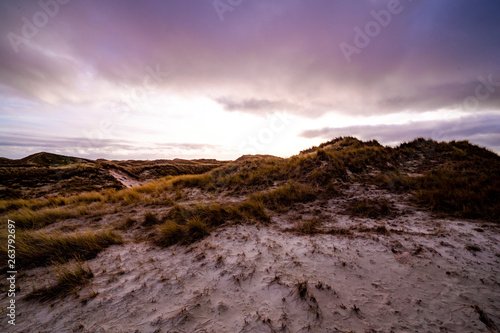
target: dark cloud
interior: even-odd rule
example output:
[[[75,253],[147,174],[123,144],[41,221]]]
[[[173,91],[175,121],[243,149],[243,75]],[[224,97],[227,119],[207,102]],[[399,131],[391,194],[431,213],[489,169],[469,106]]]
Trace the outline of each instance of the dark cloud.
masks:
[[[395,12],[383,24],[377,23],[395,0],[288,0],[246,0],[220,17],[211,0],[153,0],[140,2],[132,0],[86,1],[69,0],[63,5],[61,0],[19,1],[0,1],[0,123],[11,132],[27,126],[42,134],[35,123],[25,124],[21,119],[37,113],[45,118],[51,129],[64,117],[65,127],[81,133],[84,129],[78,119],[67,120],[75,110],[88,110],[89,118],[109,118],[114,112],[110,106],[121,102],[122,95],[132,96],[131,115],[140,113],[150,96],[170,96],[187,99],[200,97],[212,99],[226,110],[261,115],[281,112],[315,120],[325,115],[338,114],[349,116],[377,116],[404,112],[418,117],[421,112],[439,112],[445,109],[487,118],[500,109],[500,19],[500,0],[473,1],[467,0],[400,0]],[[497,147],[492,129],[479,126],[459,133]],[[413,139],[403,130],[391,135],[389,124],[384,136],[389,140]],[[340,45],[348,45],[358,49],[346,59]],[[44,13],[43,3],[58,7],[57,12]],[[4,152],[16,154],[5,142],[2,138]],[[71,142],[50,142],[45,144],[70,146]],[[423,126],[419,131],[425,135],[433,135]],[[108,143],[119,148],[123,140]],[[16,141],[21,145],[31,146],[24,141]],[[361,37],[366,45],[358,45]],[[169,110],[170,114],[183,111]]]
[[[387,9],[388,1],[356,1],[296,0],[284,2],[263,0],[247,1],[225,13],[222,23],[211,1],[108,1],[101,3],[74,0],[60,7],[59,12],[31,39],[29,45],[20,44],[19,53],[15,53],[7,36],[10,31],[20,35],[24,16],[30,20],[42,9],[35,1],[1,2],[0,18],[2,35],[0,64],[1,84],[13,88],[21,95],[50,102],[89,100],[88,91],[82,90],[81,82],[87,80],[102,81],[112,86],[140,86],[147,74],[146,66],[159,66],[173,75],[159,83],[161,88],[187,93],[199,93],[215,96],[228,96],[241,101],[277,101],[269,104],[270,112],[277,107],[288,108],[290,112],[315,117],[330,111],[354,114],[375,114],[395,112],[403,110],[426,111],[453,106],[474,93],[477,77],[491,74],[500,82],[500,66],[496,56],[500,53],[500,2],[493,0],[485,0],[479,5],[466,0],[418,1],[401,0],[401,10],[359,54],[353,54],[351,63],[347,63],[339,46],[342,42],[353,44],[356,26],[363,30],[368,22],[375,20],[370,11],[380,12]],[[266,104],[243,103],[231,107],[241,106],[240,111],[262,113]],[[485,104],[486,108],[498,108],[500,101],[499,86]],[[317,109],[317,105],[332,106]]]
[[[393,144],[412,140],[419,137],[430,138],[439,141],[462,140],[469,140],[474,143],[483,146],[488,147],[496,152],[500,152],[500,113],[490,114],[472,115],[450,120],[434,121],[415,121],[407,124],[381,125],[370,125],[352,126],[340,128],[326,127],[321,129],[307,130],[301,133],[301,136],[307,138],[321,138],[327,140],[335,137],[344,136],[355,136],[364,140],[368,140],[375,139],[384,144]]]

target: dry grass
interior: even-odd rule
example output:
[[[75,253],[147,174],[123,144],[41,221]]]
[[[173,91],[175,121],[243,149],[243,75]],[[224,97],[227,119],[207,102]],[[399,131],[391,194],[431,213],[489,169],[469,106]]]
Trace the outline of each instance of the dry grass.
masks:
[[[144,219],[142,225],[148,227],[149,227],[160,224],[162,222],[160,218],[158,218],[155,214],[150,212],[146,212],[144,215]]]
[[[350,202],[344,212],[351,216],[362,217],[366,217],[374,219],[378,218],[382,216],[387,216],[393,212],[393,208],[389,201],[384,199],[374,200],[362,199],[364,200],[354,200]]]
[[[118,230],[128,230],[132,228],[137,222],[137,221],[130,217],[128,217],[123,220],[115,224],[115,228]]]
[[[213,183],[213,179],[211,173],[204,173],[206,174],[192,175],[183,175],[175,177],[171,181],[173,188],[197,187],[200,188],[207,188],[209,184]]]
[[[56,276],[57,282],[51,286],[39,288],[34,290],[25,296],[25,300],[30,300],[47,301],[55,299],[58,297],[63,297],[73,292],[78,296],[78,289],[82,286],[88,283],[93,276],[93,274],[90,267],[86,266],[78,259],[75,264],[69,265],[57,265],[54,274]]]
[[[455,168],[441,168],[430,172],[426,174],[417,181],[417,189],[414,196],[414,200],[418,203],[430,208],[431,210],[446,213],[457,217],[476,218],[480,218],[500,222],[500,202],[498,199],[500,196],[500,166],[495,169],[488,170],[458,170]]]
[[[95,232],[90,231],[67,234],[56,232],[27,231],[17,230],[16,235],[16,266],[19,268],[26,268],[49,265],[55,262],[65,262],[77,256],[85,260],[93,258],[100,252],[109,246],[115,244],[121,244],[122,240],[121,236],[115,232],[107,230]],[[2,262],[7,263],[6,250],[4,247],[1,252],[2,256]],[[2,234],[1,240],[5,240],[6,234]],[[6,240],[1,244],[7,244]]]
[[[269,223],[271,220],[270,216],[267,213],[263,201],[258,198],[252,197],[247,200],[235,205],[235,208],[241,218],[246,222],[250,222],[255,221],[265,223]]]
[[[319,232],[318,227],[320,227],[322,223],[321,220],[320,220],[316,218],[312,218],[314,219],[303,221],[298,223],[298,225],[290,230],[290,231],[294,231],[300,234],[307,235],[313,235]]]
[[[201,204],[190,206],[175,205],[167,214],[165,218],[166,222],[157,227],[157,231],[153,241],[156,245],[163,246],[170,246],[175,244],[179,244],[183,245],[190,244],[209,235],[211,231],[223,224],[230,221],[237,222],[259,222],[268,223],[270,218],[265,211],[263,203],[257,200],[247,200],[243,202],[235,204],[222,205],[217,203],[203,205]]]
[[[84,216],[93,216],[102,214],[104,207],[99,203],[92,205],[87,205],[56,207],[46,207],[38,210],[34,210],[30,208],[22,208],[15,212],[9,215],[9,218],[16,221],[16,226],[23,229],[38,229],[62,219],[66,219]]]
[[[187,245],[195,242],[210,234],[209,228],[205,222],[198,216],[194,216],[189,219],[185,225],[181,225],[174,221],[168,221],[158,227],[158,233],[154,239],[154,243],[160,246],[170,246],[176,244]]]
[[[312,187],[294,182],[289,182],[289,183],[281,186],[274,190],[258,193],[251,196],[251,200],[262,201],[266,207],[278,211],[284,211],[289,209],[294,204],[300,202],[308,202],[314,200],[317,196],[316,191]]]

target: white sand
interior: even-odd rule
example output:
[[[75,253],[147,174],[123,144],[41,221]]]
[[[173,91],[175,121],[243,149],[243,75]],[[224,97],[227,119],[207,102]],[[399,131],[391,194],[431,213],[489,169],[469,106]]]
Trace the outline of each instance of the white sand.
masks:
[[[117,169],[109,169],[108,172],[116,179],[122,184],[126,187],[129,188],[141,185],[141,182],[131,177],[122,171]]]
[[[319,203],[297,205],[292,213],[274,216],[271,226],[237,225],[223,227],[205,239],[189,247],[179,246],[162,249],[143,243],[128,243],[110,248],[89,262],[95,276],[90,284],[80,289],[80,297],[72,295],[47,303],[21,301],[22,295],[30,291],[32,280],[37,284],[43,283],[45,267],[29,271],[21,283],[22,290],[18,299],[18,324],[8,331],[17,332],[290,332],[490,332],[472,306],[479,305],[496,326],[500,328],[500,237],[498,225],[481,222],[437,219],[404,203],[404,198],[373,189],[366,195],[364,188],[353,186],[347,195],[386,196],[399,208],[399,217],[392,219],[373,220],[349,217],[340,213],[345,197]],[[295,224],[298,216],[303,219],[312,217],[316,208],[325,222],[322,228],[348,227],[355,231],[353,236],[331,235],[300,236],[283,230]],[[393,231],[388,235],[356,231],[355,227],[384,225]],[[301,299],[297,286],[298,281],[307,281],[307,293]],[[477,246],[482,250],[476,253],[466,249],[467,244]],[[5,328],[7,319],[2,315],[0,326]],[[95,298],[90,297],[93,290],[99,293]]]

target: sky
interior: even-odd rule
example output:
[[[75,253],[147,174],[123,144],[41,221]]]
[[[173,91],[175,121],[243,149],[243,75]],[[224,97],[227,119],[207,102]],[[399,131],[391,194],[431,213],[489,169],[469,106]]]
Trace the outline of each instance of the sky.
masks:
[[[270,154],[286,157],[339,136],[355,136],[363,140],[377,139],[381,144],[393,146],[421,137],[442,141],[465,140],[500,153],[500,0],[358,0],[146,0],[142,1],[124,0],[19,0],[0,2],[0,157],[19,158],[41,151],[89,158],[130,159],[213,158],[224,160],[237,158],[244,154]]]

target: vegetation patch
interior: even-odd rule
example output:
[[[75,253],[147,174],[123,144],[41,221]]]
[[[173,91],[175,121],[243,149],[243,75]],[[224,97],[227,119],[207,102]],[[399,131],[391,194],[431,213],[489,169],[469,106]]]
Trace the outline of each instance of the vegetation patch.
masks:
[[[149,212],[146,212],[144,215],[144,219],[142,225],[148,227],[155,225],[161,224],[161,219],[157,217],[158,216],[153,213]]]
[[[500,167],[499,164],[480,167],[461,168],[458,166],[451,167],[449,166],[428,172],[424,176],[417,179],[416,191],[413,198],[419,204],[427,207],[434,211],[445,213],[456,217],[475,218],[480,218],[497,222],[500,222],[500,183]]]
[[[93,276],[93,274],[90,267],[84,265],[81,261],[77,260],[76,264],[68,266],[66,265],[57,265],[55,271],[55,275],[57,279],[56,283],[50,286],[36,289],[25,296],[26,301],[27,300],[50,301],[59,297],[64,297],[72,293],[78,294],[78,289],[82,286],[88,283]]]
[[[361,217],[365,217],[374,219],[378,218],[382,216],[388,216],[393,210],[392,206],[389,201],[384,199],[378,200],[374,200],[365,199],[361,200],[355,200],[350,202],[346,208],[345,213],[351,216]]]
[[[92,259],[100,252],[111,245],[123,243],[120,235],[112,231],[106,230],[95,232],[82,232],[70,234],[66,234],[59,232],[55,232],[27,231],[17,230],[16,235],[16,266],[19,268],[28,268],[48,265],[67,261],[77,256],[85,260]],[[1,253],[3,262],[7,263],[7,252],[5,248]],[[5,233],[1,238],[7,238]],[[5,240],[2,244],[8,244]]]
[[[311,235],[321,232],[317,229],[321,226],[321,220],[320,220],[316,218],[312,218],[314,219],[303,221],[298,223],[296,227],[293,228],[289,231],[293,231],[304,235]]]
[[[258,193],[251,196],[252,200],[259,200],[263,202],[266,207],[278,211],[287,211],[293,204],[301,202],[307,202],[315,200],[317,197],[317,193],[312,187],[294,182],[289,182],[289,183],[281,186],[274,190]]]
[[[210,234],[209,228],[205,222],[198,216],[194,216],[189,219],[185,225],[181,225],[174,221],[170,220],[158,227],[158,232],[154,239],[154,243],[160,246],[170,246],[176,244],[187,245],[195,242]]]
[[[265,211],[264,204],[260,201],[253,199],[234,204],[222,205],[217,203],[207,204],[201,204],[190,206],[175,205],[167,214],[165,218],[166,222],[159,226],[153,240],[154,243],[161,246],[170,246],[176,244],[186,245],[201,239],[210,234],[210,231],[229,221],[238,222],[256,222],[269,223],[270,217]]]

